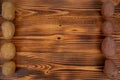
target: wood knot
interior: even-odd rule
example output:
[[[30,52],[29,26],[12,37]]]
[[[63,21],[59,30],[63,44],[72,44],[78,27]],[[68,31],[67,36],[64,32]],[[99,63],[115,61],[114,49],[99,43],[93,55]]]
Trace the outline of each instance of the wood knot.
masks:
[[[62,37],[57,37],[58,40],[62,39],[60,38]]]

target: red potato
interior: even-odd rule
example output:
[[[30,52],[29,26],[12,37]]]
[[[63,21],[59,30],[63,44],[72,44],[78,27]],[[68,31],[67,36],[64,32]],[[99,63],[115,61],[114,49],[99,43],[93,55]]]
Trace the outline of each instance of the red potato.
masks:
[[[104,73],[105,73],[107,77],[113,80],[119,80],[117,79],[119,70],[118,70],[116,66],[112,60],[106,60],[105,63],[104,69]]]
[[[106,58],[111,59],[116,55],[116,43],[112,37],[107,37],[103,40],[101,48],[103,53]]]
[[[102,32],[103,32],[105,36],[109,36],[113,34],[114,30],[112,22],[108,21],[105,21],[102,28]]]
[[[120,31],[120,24],[118,19],[112,18],[106,18],[106,21],[108,21],[112,23],[113,27],[113,33],[116,32]],[[104,24],[103,23],[103,25],[104,25]],[[103,28],[102,27],[102,29],[103,29]]]
[[[111,2],[105,2],[107,3],[103,3],[102,8],[102,14],[105,19],[108,18],[113,17],[115,11],[115,7],[113,3]]]

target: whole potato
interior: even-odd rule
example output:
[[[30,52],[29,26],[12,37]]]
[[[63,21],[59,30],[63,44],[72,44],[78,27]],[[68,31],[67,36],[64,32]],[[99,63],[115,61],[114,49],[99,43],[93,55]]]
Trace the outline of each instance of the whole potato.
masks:
[[[7,61],[9,62],[5,62],[2,67],[2,74],[6,76],[10,76],[14,74],[16,69],[16,67],[15,62],[11,61]]]
[[[10,60],[14,58],[15,57],[16,49],[14,44],[10,42],[8,42],[4,43],[1,47],[1,53],[2,57],[6,60]]]
[[[117,79],[118,75],[118,70],[113,61],[111,60],[107,60],[106,59],[104,68],[104,72],[110,79],[117,80],[115,79],[119,80]]]
[[[104,54],[106,58],[112,59],[113,57],[114,55],[115,57],[116,51],[116,43],[112,37],[107,37],[103,40],[101,48],[103,53]]]
[[[1,26],[2,32],[4,39],[12,39],[15,33],[15,26],[12,22],[8,21],[4,21]]]
[[[105,21],[102,28],[102,32],[103,32],[105,36],[109,36],[113,34],[114,30],[112,22],[108,21]]]
[[[102,7],[102,11],[101,11],[103,16],[105,19],[109,17],[113,17],[115,11],[115,7],[113,3],[111,2],[105,2],[107,3],[103,3]]]
[[[2,17],[7,20],[14,20],[15,16],[15,6],[12,2],[8,1],[6,1],[2,3]]]

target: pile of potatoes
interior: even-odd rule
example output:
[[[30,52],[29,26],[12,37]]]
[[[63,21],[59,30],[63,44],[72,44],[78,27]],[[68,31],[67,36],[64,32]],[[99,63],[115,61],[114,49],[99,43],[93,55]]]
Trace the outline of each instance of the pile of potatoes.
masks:
[[[2,66],[2,71],[3,75],[8,76],[10,76],[14,74],[16,69],[16,65],[14,61],[13,60],[15,56],[16,52],[16,48],[14,44],[14,43],[11,42],[11,40],[13,37],[15,33],[15,26],[13,22],[13,21],[15,18],[15,6],[12,2],[8,1],[6,1],[2,3],[2,16],[4,20],[2,24],[1,25],[2,34],[5,41],[1,47],[1,53],[2,57],[4,60],[4,62]]]
[[[105,37],[105,38],[102,43],[101,49],[103,53],[106,58],[104,68],[104,72],[107,76],[109,78],[112,80],[118,80],[118,72],[119,74],[118,68],[117,68],[113,59],[117,56],[116,51],[116,43],[113,37],[112,36],[113,32],[114,34],[114,27],[115,29],[113,21],[114,18],[113,18],[115,10],[115,6],[117,6],[120,2],[120,0],[101,0],[102,4],[103,2],[102,7],[102,14],[105,21],[104,22],[102,27],[102,31]]]

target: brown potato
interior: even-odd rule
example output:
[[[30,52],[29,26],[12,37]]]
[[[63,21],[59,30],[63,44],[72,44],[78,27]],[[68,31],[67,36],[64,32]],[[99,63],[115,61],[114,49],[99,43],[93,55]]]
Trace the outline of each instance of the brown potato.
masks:
[[[7,20],[14,20],[15,16],[15,7],[13,3],[9,1],[6,1],[2,3],[2,17]]]
[[[102,14],[105,19],[111,17],[113,17],[115,11],[115,7],[113,3],[111,2],[105,2],[107,3],[103,3],[102,8]]]
[[[6,60],[10,60],[14,58],[15,57],[16,49],[14,44],[10,42],[6,42],[8,43],[4,43],[1,47],[1,53],[2,57]]]
[[[115,57],[116,51],[116,43],[112,37],[107,37],[103,40],[101,48],[103,53],[104,54],[106,58],[112,59],[113,57],[114,55]]]
[[[112,22],[108,21],[105,21],[102,28],[102,32],[103,32],[105,36],[109,36],[113,34],[114,30]]]
[[[7,61],[9,62],[5,62],[2,67],[2,74],[6,76],[10,76],[14,74],[16,69],[16,67],[15,62],[11,61]]]
[[[4,21],[6,22],[3,22],[1,26],[2,32],[4,39],[12,39],[15,33],[15,26],[12,22],[8,21]]]
[[[104,72],[108,77],[109,78],[114,80],[117,79],[118,75],[118,70],[113,61],[111,60],[107,60],[105,61]]]

